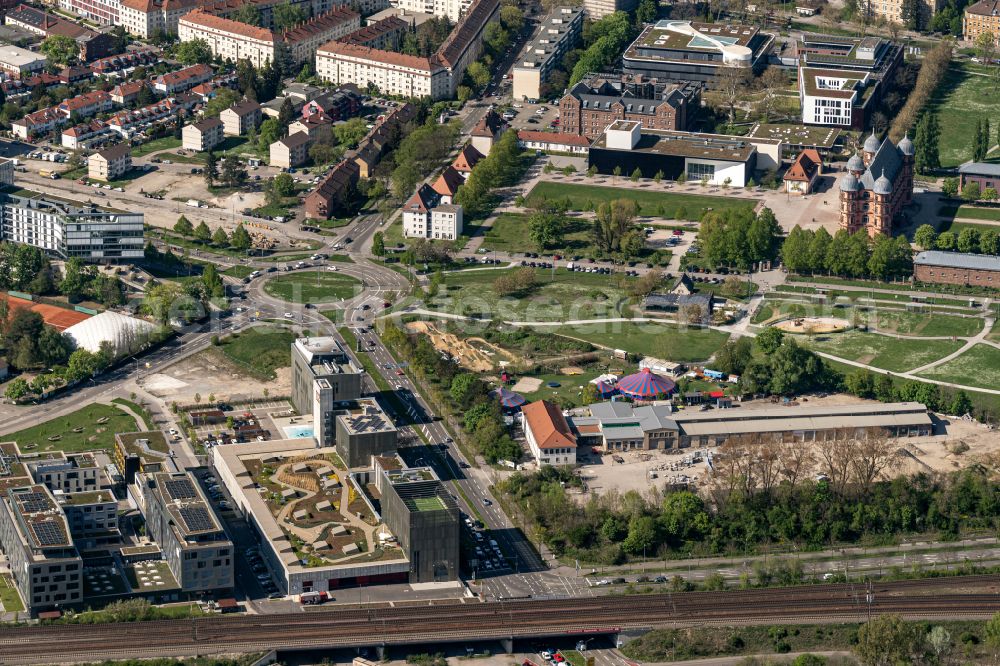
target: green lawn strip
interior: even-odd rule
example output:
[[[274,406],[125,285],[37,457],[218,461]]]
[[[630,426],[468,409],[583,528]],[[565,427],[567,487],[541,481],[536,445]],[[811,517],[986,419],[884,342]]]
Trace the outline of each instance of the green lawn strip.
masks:
[[[509,252],[538,252],[538,245],[531,240],[529,226],[530,215],[504,213],[499,215],[484,237],[483,246],[493,250]],[[585,219],[570,217],[568,228],[562,242],[557,246],[546,251],[571,255],[585,252],[592,247],[589,230],[590,226]]]
[[[587,666],[587,661],[585,656],[580,652],[576,650],[562,650],[560,653],[566,660],[570,666]]]
[[[259,260],[269,262],[291,262],[309,259],[312,255],[312,253],[293,253],[291,254],[278,254],[261,257]]]
[[[568,200],[572,210],[587,210],[602,203],[620,199],[626,199],[634,201],[639,205],[641,214],[676,219],[676,212],[680,206],[684,208],[681,218],[697,222],[705,211],[711,209],[716,210],[756,206],[756,200],[744,198],[652,191],[631,188],[621,189],[613,187],[544,181],[537,183],[527,197],[529,205],[539,203],[539,200],[560,201]]]
[[[542,330],[586,341],[609,348],[622,349],[633,354],[666,359],[677,362],[707,361],[730,337],[726,333],[709,329],[690,327],[665,323],[601,322],[601,323],[547,327]]]
[[[344,310],[327,310],[319,312],[320,314],[335,324],[343,324],[345,314]]]
[[[972,145],[976,122],[988,118],[993,119],[1000,102],[1000,89],[988,84],[989,78],[973,74],[976,70],[970,63],[954,62],[929,103],[927,109],[937,112],[940,126],[940,161],[943,168],[955,167],[973,158]]]
[[[921,313],[910,311],[873,308],[859,313],[859,318],[870,326],[880,331],[902,335],[930,337],[948,336],[969,337],[977,335],[983,328],[984,320],[977,317],[961,317],[938,313]]]
[[[25,609],[18,592],[10,576],[6,575],[0,575],[0,604],[5,612],[23,612]]]
[[[804,336],[795,336],[802,344],[812,349],[825,352],[838,357],[894,372],[906,372],[941,358],[957,350],[963,345],[963,341],[937,340],[911,340],[859,331],[814,336],[810,339]]]
[[[19,431],[3,436],[3,441],[15,441],[23,453],[37,453],[60,450],[69,453],[102,449],[110,452],[113,447],[115,433],[136,432],[138,427],[135,419],[116,406],[95,403],[71,413]],[[49,441],[48,437],[59,436],[57,441]],[[73,432],[78,428],[82,428],[82,432]],[[97,421],[107,418],[102,424]]]
[[[348,275],[322,270],[316,270],[274,277],[265,282],[264,289],[268,295],[292,303],[328,302],[334,300],[351,298],[358,294],[361,286],[358,280]]]
[[[625,316],[629,311],[626,289],[636,279],[618,275],[605,275],[571,272],[564,269],[539,269],[535,271],[536,285],[527,293],[498,297],[492,286],[498,278],[518,269],[446,272],[444,286],[434,298],[427,299],[428,308],[444,312],[476,316],[487,319],[499,318],[505,320],[528,321],[559,321],[616,317]]]
[[[251,266],[241,265],[243,264],[238,264],[221,271],[221,274],[238,279],[242,279],[250,275],[255,269]]]
[[[290,366],[289,349],[296,336],[289,328],[277,326],[256,326],[240,333],[223,338],[218,348],[227,359],[235,362],[255,377],[263,381],[272,380],[276,377],[276,369]]]
[[[177,246],[183,248],[192,249],[211,254],[215,254],[237,259],[241,259],[247,257],[247,251],[220,247],[194,239],[167,232],[161,229],[154,229],[150,228],[147,233],[152,236],[158,238],[168,244]]]
[[[122,398],[115,398],[110,402],[120,405],[130,410],[140,417],[145,423],[145,430],[154,430],[154,420],[151,413],[143,406],[130,400]]]
[[[910,295],[905,294],[883,293],[867,290],[861,286],[850,286],[844,281],[831,283],[824,291],[837,291],[839,296],[846,297],[854,296],[859,299],[866,299],[879,301],[888,301],[902,303],[914,302]],[[968,307],[968,300],[930,296],[925,296],[924,301],[931,304],[964,307]],[[774,290],[780,292],[789,292],[807,294],[818,293],[819,289],[814,287],[784,284],[775,286]],[[874,283],[870,285],[875,288],[895,291],[897,287],[891,285],[879,286]],[[897,289],[911,291],[914,287],[900,287]],[[825,282],[821,278],[814,282]]]
[[[140,146],[132,150],[131,154],[133,158],[144,156],[157,151],[180,148],[182,144],[181,139],[171,137],[164,137],[147,142]]]
[[[940,208],[938,212],[938,216],[950,219],[972,219],[992,221],[1000,221],[1000,208],[980,207],[962,204],[957,206],[953,205],[945,205]],[[996,225],[982,225],[982,228],[996,229]],[[941,228],[940,232],[947,229]]]
[[[948,362],[923,372],[919,376],[934,380],[976,387],[994,389],[1000,388],[1000,350],[992,346],[983,344],[977,344],[963,354]]]
[[[995,323],[993,327],[986,337],[989,341],[1000,342],[1000,323]]]

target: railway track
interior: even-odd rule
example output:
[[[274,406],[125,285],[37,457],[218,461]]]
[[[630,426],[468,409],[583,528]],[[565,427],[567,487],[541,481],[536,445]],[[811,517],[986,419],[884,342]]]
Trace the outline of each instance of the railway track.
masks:
[[[984,619],[1000,610],[1000,576],[973,576],[878,584],[871,587],[839,584],[738,591],[665,594],[540,601],[524,600],[465,605],[457,615],[455,606],[377,607],[353,606],[331,607],[318,612],[234,617],[230,616],[102,625],[57,625],[5,628],[0,632],[0,664],[48,664],[134,657],[183,656],[298,648],[341,648],[380,645],[604,633],[625,629],[722,624],[756,624],[861,621],[876,614],[895,613],[914,619]]]

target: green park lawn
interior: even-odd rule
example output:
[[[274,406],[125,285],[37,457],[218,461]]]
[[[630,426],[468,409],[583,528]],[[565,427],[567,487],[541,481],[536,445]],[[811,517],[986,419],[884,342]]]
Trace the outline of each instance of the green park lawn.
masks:
[[[865,312],[859,312],[859,318],[870,326],[880,331],[907,336],[933,337],[944,336],[970,337],[979,333],[984,324],[984,320],[977,317],[965,317],[936,313],[932,314],[888,309],[872,309]]]
[[[504,213],[498,216],[491,227],[486,233],[482,247],[505,252],[538,252],[538,246],[531,240],[529,230],[529,215]],[[570,223],[560,247],[552,248],[548,252],[575,254],[582,253],[592,246],[589,231],[589,225],[582,218],[568,218]]]
[[[938,211],[939,216],[951,219],[955,218],[964,219],[972,219],[992,221],[1000,221],[1000,208],[981,207],[962,204],[958,206],[950,205],[942,206]],[[986,228],[994,228],[991,224]]]
[[[241,279],[246,277],[255,270],[254,267],[238,264],[221,271],[221,274],[235,278]]]
[[[812,340],[797,336],[801,343],[814,350],[825,352],[838,357],[895,372],[906,372],[941,358],[961,348],[963,341],[937,340],[910,340],[860,331],[851,331],[843,333],[815,336]]]
[[[1000,104],[1000,90],[992,85],[988,77],[978,75],[971,63],[953,62],[944,80],[932,98],[929,108],[937,112],[940,126],[939,149],[941,166],[945,168],[953,167],[972,159],[972,144],[976,122],[987,118],[991,119],[991,131],[996,129],[996,110]]]
[[[138,428],[136,420],[116,406],[95,403],[71,413],[19,431],[3,436],[3,441],[15,441],[23,453],[37,453],[60,450],[69,453],[102,449],[111,452],[114,442],[114,435],[118,433],[135,432]],[[49,437],[59,436],[57,441],[49,441]],[[102,424],[97,422],[106,418]],[[81,432],[73,432],[79,428]]]
[[[0,606],[7,612],[20,612],[24,610],[24,607],[17,590],[14,585],[12,580],[9,575],[0,575]]]
[[[339,273],[317,270],[279,276],[270,279],[264,285],[265,292],[271,296],[292,303],[328,302],[354,297],[360,287],[360,282],[353,277]]]
[[[223,339],[218,347],[228,360],[234,361],[257,377],[267,381],[276,378],[276,369],[290,366],[290,346],[296,337],[292,331],[282,326],[258,326]]]
[[[622,349],[632,354],[655,357],[678,362],[694,362],[707,360],[725,343],[729,336],[725,333],[715,330],[681,326],[676,324],[657,323],[607,322],[606,323],[571,325],[542,329],[548,331],[589,342],[607,348]]]
[[[153,140],[145,143],[132,151],[132,158],[139,157],[163,150],[174,149],[180,148],[182,144],[181,139],[174,138],[173,136],[168,136]]]
[[[697,221],[707,209],[721,210],[755,205],[756,201],[747,198],[715,196],[639,190],[639,189],[620,189],[612,187],[543,181],[538,183],[526,198],[529,206],[537,203],[541,200],[562,201],[568,199],[572,210],[588,210],[602,203],[618,199],[629,199],[634,201],[640,206],[640,214],[668,218],[677,219],[676,213],[679,207],[684,207],[682,219]],[[659,212],[662,205],[663,213]]]
[[[1000,350],[992,346],[983,344],[977,344],[968,351],[946,363],[921,373],[920,377],[946,382],[991,389],[1000,389]]]
[[[488,320],[556,322],[571,320],[629,316],[626,289],[634,279],[616,275],[604,275],[568,272],[564,269],[536,270],[536,285],[527,293],[500,297],[494,291],[493,284],[500,277],[518,269],[495,269],[491,270],[466,270],[445,273],[444,286],[436,296],[426,300],[429,307],[443,312],[477,317]]]

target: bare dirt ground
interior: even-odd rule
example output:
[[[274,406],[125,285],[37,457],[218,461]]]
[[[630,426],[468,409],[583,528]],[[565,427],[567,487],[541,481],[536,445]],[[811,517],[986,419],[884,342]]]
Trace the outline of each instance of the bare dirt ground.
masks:
[[[529,377],[521,377],[513,387],[511,387],[511,390],[517,393],[532,393],[538,390],[542,384],[542,380],[537,378]]]
[[[846,319],[827,317],[809,317],[805,318],[790,319],[773,324],[774,327],[785,332],[797,334],[819,334],[843,331],[850,327],[850,323]]]
[[[176,215],[163,218],[168,222],[163,226],[172,226],[176,221],[176,216],[184,212],[185,202],[189,199],[196,199],[227,213],[223,219],[217,218],[223,227],[230,228],[233,224],[227,224],[234,211],[238,214],[245,208],[257,208],[265,203],[263,193],[243,191],[221,196],[209,194],[203,176],[189,174],[190,167],[185,165],[179,169],[172,169],[170,164],[132,181],[125,187],[126,191],[138,193],[142,191],[151,193],[162,192],[165,199],[176,202],[179,207]]]
[[[475,337],[462,339],[453,334],[444,332],[437,328],[433,323],[424,321],[407,323],[407,331],[413,333],[421,333],[429,337],[435,349],[449,353],[466,369],[476,372],[490,372],[498,368],[498,361],[520,361],[511,353],[487,342],[481,338]]]
[[[166,402],[191,403],[197,393],[205,401],[210,394],[221,400],[230,400],[264,396],[264,389],[270,396],[289,395],[291,368],[278,368],[275,381],[262,382],[247,375],[219,355],[210,351],[197,354],[162,371],[142,378],[139,383],[146,391]]]

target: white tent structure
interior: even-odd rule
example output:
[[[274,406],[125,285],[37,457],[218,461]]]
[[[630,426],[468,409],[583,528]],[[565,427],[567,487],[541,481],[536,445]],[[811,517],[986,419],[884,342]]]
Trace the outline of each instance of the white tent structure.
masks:
[[[95,353],[99,351],[103,343],[109,343],[114,350],[116,359],[141,350],[147,345],[151,334],[156,330],[156,326],[144,320],[110,311],[106,311],[66,329],[65,333],[72,337],[77,347]]]

